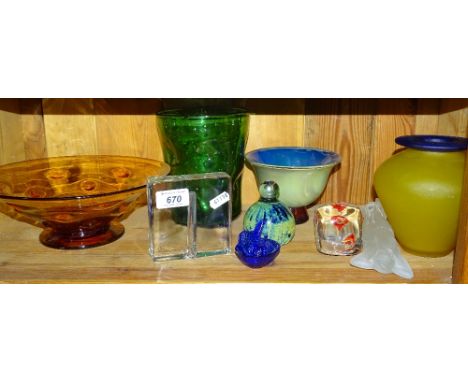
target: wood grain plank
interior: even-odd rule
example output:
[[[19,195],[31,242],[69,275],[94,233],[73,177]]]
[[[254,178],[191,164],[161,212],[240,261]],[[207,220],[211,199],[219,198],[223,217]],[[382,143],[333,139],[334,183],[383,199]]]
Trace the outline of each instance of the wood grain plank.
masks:
[[[259,269],[250,269],[241,264],[234,254],[189,260],[173,261],[153,263],[147,252],[148,245],[147,232],[147,212],[145,208],[140,208],[124,221],[126,232],[122,238],[106,246],[81,250],[55,250],[42,246],[38,240],[40,229],[0,215],[0,283],[189,283],[236,282],[263,283],[267,282],[314,283],[448,283],[451,281],[452,254],[442,258],[425,258],[403,253],[413,269],[415,277],[411,280],[406,280],[393,275],[383,275],[371,270],[358,269],[349,265],[350,257],[338,257],[319,254],[315,248],[312,222],[310,221],[298,227],[294,241],[283,247],[280,255],[271,266]],[[242,217],[234,221],[233,234],[236,238],[242,226]],[[22,246],[17,246],[20,239]]]
[[[23,160],[26,158],[26,154],[23,139],[23,129],[20,111],[20,106],[19,99],[0,99],[0,164],[15,162]]]
[[[112,99],[95,99],[94,103],[96,118],[97,150],[99,154],[120,155],[124,155],[142,157],[162,160],[163,157],[156,126],[156,112],[161,108],[161,102],[157,100],[145,99],[120,100]],[[123,108],[126,114],[120,113]],[[124,101],[125,107],[121,108]]]
[[[417,102],[417,109],[414,134],[431,134],[438,135],[440,100],[438,99],[418,99]]]
[[[415,133],[416,118],[415,115],[417,105],[414,100],[406,99],[382,99],[377,101],[377,113],[374,121],[375,125],[373,132],[372,144],[370,153],[371,159],[370,173],[369,175],[372,181],[376,169],[386,160],[391,157],[395,150],[402,148],[395,143],[395,138],[402,135],[409,135]]]
[[[357,100],[310,100],[307,109],[305,139],[305,145],[334,151],[339,153],[342,158],[341,165],[332,172],[327,186],[324,193],[318,201],[320,203],[324,202],[345,201],[360,204],[367,202],[371,199],[371,183],[370,170],[371,166],[372,134],[374,120],[373,113],[375,109],[375,101]]]
[[[43,99],[44,124],[45,128],[47,145],[48,156],[87,155],[93,155],[98,154],[96,131],[96,119],[94,113],[93,99]]]
[[[47,146],[42,106],[42,99],[20,99],[20,105],[21,121],[22,125],[25,154],[26,159],[35,159],[47,157]]]
[[[468,99],[441,99],[440,114],[438,122],[438,133],[442,135],[446,135],[467,137],[468,121]]]
[[[294,104],[287,105],[288,109],[297,114],[273,115],[261,115],[251,114],[250,121],[249,134],[246,152],[264,147],[285,146],[304,146],[304,134],[305,124],[304,111],[305,106],[302,100],[294,101]],[[251,204],[257,201],[259,196],[257,187],[253,173],[244,166],[242,185],[242,204]]]

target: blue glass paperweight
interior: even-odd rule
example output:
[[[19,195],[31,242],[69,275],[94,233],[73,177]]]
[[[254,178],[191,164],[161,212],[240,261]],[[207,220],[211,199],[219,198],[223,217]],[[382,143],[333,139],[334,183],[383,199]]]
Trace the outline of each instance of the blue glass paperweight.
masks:
[[[251,268],[261,268],[273,262],[280,252],[281,247],[279,243],[273,240],[266,238],[262,238],[261,234],[265,221],[258,221],[257,225],[253,231],[242,231],[239,236],[239,241],[235,248],[236,255],[243,264]]]

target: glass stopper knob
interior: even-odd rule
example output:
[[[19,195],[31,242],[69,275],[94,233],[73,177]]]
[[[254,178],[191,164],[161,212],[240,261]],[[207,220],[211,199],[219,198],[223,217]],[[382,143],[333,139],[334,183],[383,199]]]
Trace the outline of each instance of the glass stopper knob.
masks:
[[[259,191],[261,198],[268,199],[277,199],[279,195],[279,186],[273,181],[265,181],[260,185],[259,190]]]

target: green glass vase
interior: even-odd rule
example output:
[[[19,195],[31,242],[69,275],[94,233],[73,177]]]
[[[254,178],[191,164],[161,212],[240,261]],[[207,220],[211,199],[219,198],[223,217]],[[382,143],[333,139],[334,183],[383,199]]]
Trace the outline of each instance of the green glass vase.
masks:
[[[249,124],[249,116],[245,110],[233,108],[207,108],[195,108],[164,110],[158,113],[158,131],[165,161],[171,166],[171,175],[196,174],[214,172],[225,172],[231,176],[232,182],[232,219],[236,218],[241,213],[241,182],[244,163],[244,154],[248,136]],[[219,223],[212,216],[209,205],[202,202],[197,204],[197,224],[206,227],[216,227]],[[181,224],[185,224],[184,212],[174,210],[173,215],[175,220]],[[207,199],[202,196],[205,191],[201,181],[197,191],[200,201]]]

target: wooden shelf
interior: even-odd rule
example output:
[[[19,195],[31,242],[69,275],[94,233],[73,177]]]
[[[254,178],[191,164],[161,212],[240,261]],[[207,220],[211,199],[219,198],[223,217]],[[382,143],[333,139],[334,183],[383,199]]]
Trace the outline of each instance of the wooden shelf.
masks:
[[[207,283],[230,282],[341,283],[451,283],[453,255],[433,259],[420,257],[404,253],[414,272],[414,279],[406,280],[393,275],[383,275],[371,270],[362,270],[349,265],[350,257],[335,257],[318,254],[315,248],[313,233],[313,226],[311,222],[298,226],[295,239],[285,247],[273,265],[260,269],[250,269],[241,264],[234,254],[189,260],[183,260],[154,263],[147,253],[148,244],[147,233],[147,210],[142,206],[123,222],[126,228],[126,234],[117,241],[105,246],[84,250],[67,251],[50,249],[39,243],[38,237],[40,229],[0,214],[0,283]],[[237,241],[237,236],[242,224],[242,217],[234,220],[233,241]]]
[[[397,136],[411,134],[434,134],[466,137],[468,133],[468,99],[245,99],[213,101],[240,103],[251,112],[249,137],[246,151],[273,146],[296,146],[317,147],[338,152],[342,157],[341,166],[333,171],[318,204],[342,201],[361,205],[374,200],[373,177],[376,169],[400,147],[394,143]],[[39,229],[0,215],[0,282],[260,282],[408,282],[395,276],[353,268],[349,264],[350,259],[317,255],[313,241],[311,223],[299,227],[297,238],[283,249],[274,266],[258,270],[251,270],[242,265],[234,255],[160,264],[153,264],[147,253],[146,216],[143,208],[125,221],[127,232],[122,239],[107,246],[84,251],[65,252],[47,249],[38,242]],[[0,164],[45,157],[76,155],[125,155],[157,159],[163,159],[155,115],[163,106],[170,107],[183,100],[139,99],[92,99],[0,99]],[[415,273],[412,282],[429,283],[451,283],[453,255],[438,259],[427,259],[405,254]],[[454,282],[468,282],[468,202],[468,171],[467,167],[463,205],[458,234],[458,245],[453,268]],[[243,203],[250,205],[258,199],[257,186],[252,172],[245,169],[242,182]],[[240,227],[241,219],[235,222],[235,235]]]

